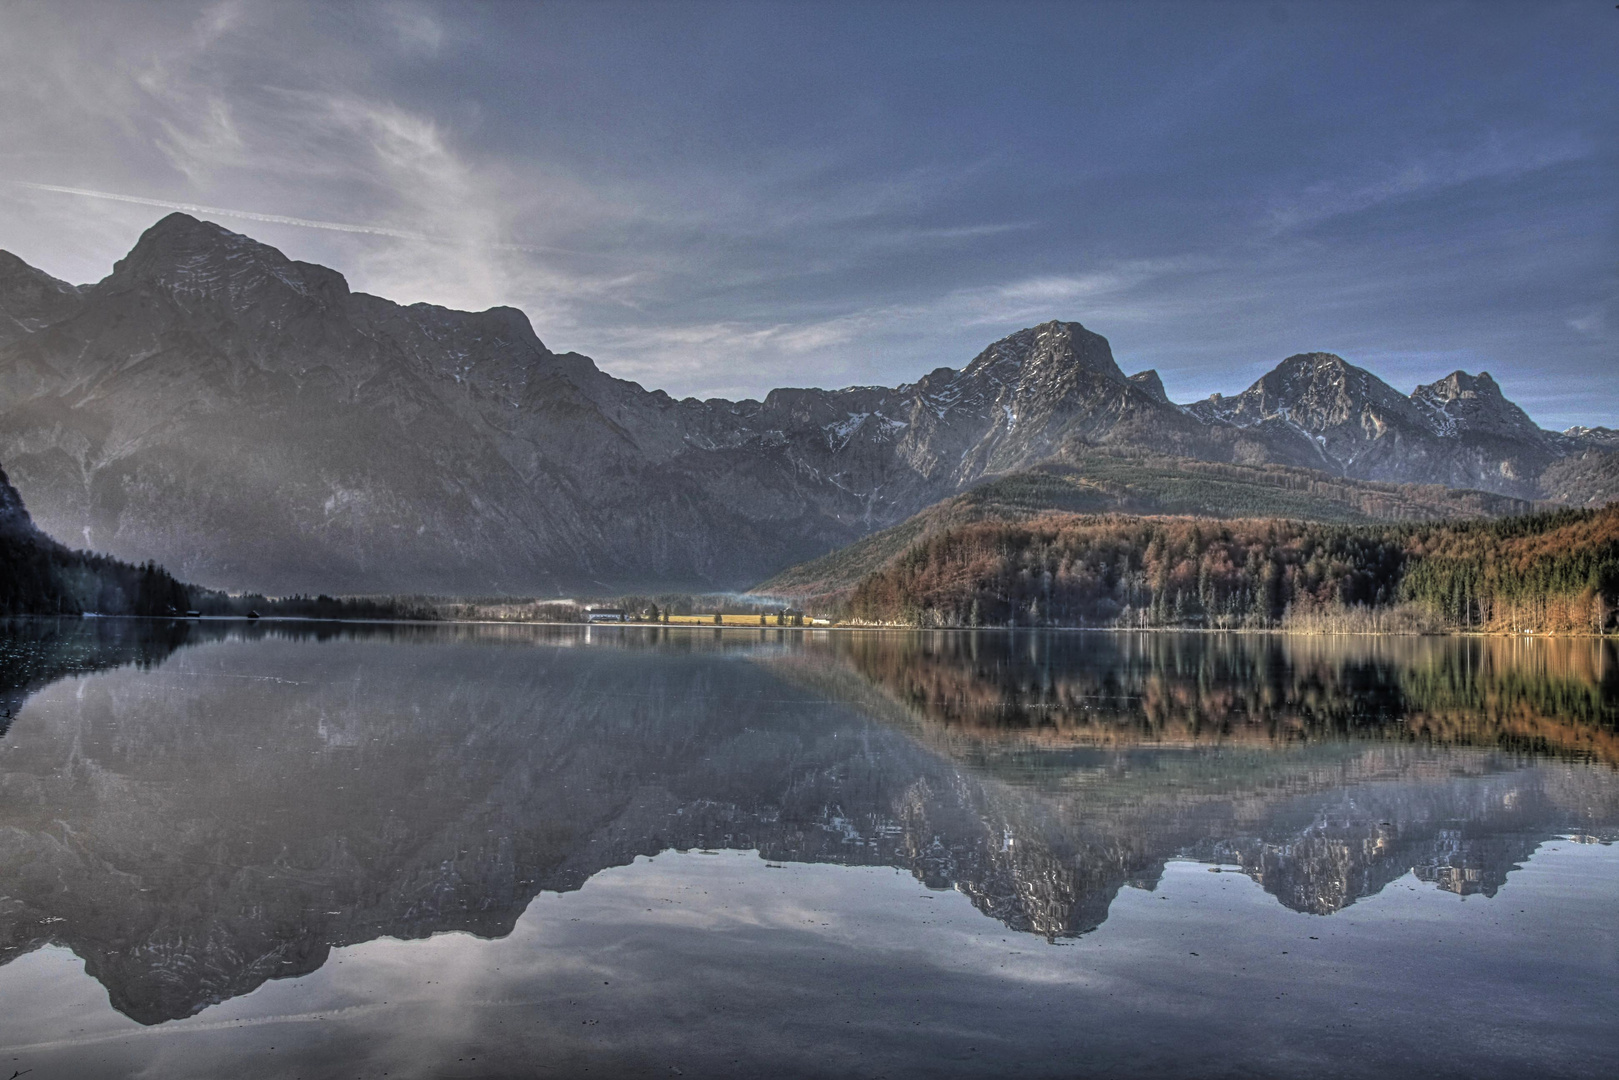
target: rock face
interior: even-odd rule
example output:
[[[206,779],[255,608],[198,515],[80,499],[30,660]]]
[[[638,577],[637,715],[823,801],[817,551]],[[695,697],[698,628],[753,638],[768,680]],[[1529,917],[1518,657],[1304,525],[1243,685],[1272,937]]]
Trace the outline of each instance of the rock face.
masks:
[[[83,295],[78,288],[33,268],[9,252],[0,251],[0,345],[16,340],[73,314],[83,302]]]
[[[1574,449],[1569,439],[1537,427],[1520,408],[1506,399],[1489,373],[1472,376],[1460,370],[1435,383],[1419,387],[1407,398],[1370,373],[1329,352],[1292,355],[1237,397],[1214,396],[1190,407],[1196,415],[1212,424],[1228,424],[1257,433],[1269,445],[1315,454],[1315,467],[1360,479],[1445,484],[1529,498],[1539,495],[1538,478],[1547,465]]]
[[[1619,450],[1619,430],[1601,426],[1596,427],[1576,426],[1567,429],[1561,434],[1581,447],[1612,450]]]
[[[39,537],[38,532],[17,490],[10,482],[4,470],[0,468],[0,536],[13,537],[19,536],[32,538]]]
[[[1158,372],[1154,369],[1150,369],[1138,373],[1129,377],[1129,381],[1146,392],[1150,397],[1162,403],[1170,403],[1167,393]]]
[[[988,476],[1057,459],[1086,444],[1133,446],[1208,460],[1303,465],[1361,478],[1437,481],[1523,495],[1549,461],[1579,443],[1537,429],[1484,377],[1455,376],[1406,399],[1368,374],[1324,353],[1292,358],[1243,395],[1186,408],[1169,403],[1155,372],[1125,378],[1104,339],[1076,323],[1046,322],[996,342],[960,371],[943,367],[906,386],[774,390],[762,401],[680,400],[604,374],[585,356],[548,351],[519,310],[461,312],[352,293],[341,275],[224,229],[177,213],[155,224],[103,282],[75,288],[0,252],[0,453],[45,531],[130,561],[157,560],[187,581],[275,593],[396,591],[551,594],[638,587],[738,588],[893,523]]]
[[[1588,449],[1554,463],[1542,476],[1542,485],[1547,497],[1566,505],[1595,508],[1619,500],[1619,450]]]

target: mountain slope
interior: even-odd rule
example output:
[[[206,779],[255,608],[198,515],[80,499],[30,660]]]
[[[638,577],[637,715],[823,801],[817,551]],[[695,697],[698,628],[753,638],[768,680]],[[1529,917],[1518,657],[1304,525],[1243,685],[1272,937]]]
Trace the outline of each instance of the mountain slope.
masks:
[[[979,521],[1020,521],[1050,512],[1086,514],[1193,515],[1221,518],[1268,517],[1347,524],[1381,521],[1441,520],[1526,513],[1532,504],[1504,496],[1432,486],[1383,484],[1339,479],[1318,471],[1276,466],[1261,467],[1211,463],[1140,453],[1096,451],[990,481],[931,506],[901,523],[868,536],[843,549],[789,568],[754,587],[755,593],[791,597],[824,604],[900,556],[917,541],[953,527]]]
[[[0,251],[0,345],[16,340],[71,315],[82,304],[83,296],[78,288],[33,268],[9,252]]]
[[[31,615],[77,615],[86,612],[114,615],[162,616],[182,613],[189,607],[187,590],[161,568],[149,563],[138,567],[86,552],[72,551],[38,530],[4,471],[0,469],[0,616]]]
[[[1075,324],[1049,323],[996,343],[960,372],[943,368],[906,387],[774,391],[764,401],[678,400],[602,374],[587,357],[549,352],[518,311],[466,313],[351,293],[341,275],[178,213],[152,227],[106,280],[75,292],[50,321],[0,349],[0,444],[43,523],[127,558],[164,558],[192,581],[277,592],[325,589],[548,593],[638,584],[740,585],[897,520],[990,472],[1034,464],[1076,437],[1107,437],[1111,426],[1169,427],[1195,443],[1198,424],[1124,380],[1104,339]]]
[[[1185,407],[1170,403],[1154,371],[1125,377],[1104,338],[1073,322],[1046,322],[993,343],[962,369],[940,368],[906,386],[774,390],[763,401],[679,400],[603,373],[586,357],[547,350],[521,312],[505,307],[470,313],[352,293],[342,275],[181,213],[157,222],[102,282],[75,288],[7,256],[0,257],[0,454],[45,529],[132,561],[158,560],[199,584],[276,593],[328,591],[552,594],[643,587],[740,587],[890,525],[986,479],[1089,454],[1097,447],[1140,448],[1213,462],[1302,466],[1353,477],[1466,485],[1526,496],[1551,458],[1585,444],[1541,431],[1502,399],[1481,410],[1480,385],[1433,389],[1419,405],[1343,362],[1300,392],[1288,372],[1236,399]]]
[[[1548,497],[1554,501],[1574,506],[1599,507],[1619,500],[1619,450],[1586,450],[1576,455],[1559,460],[1546,470],[1542,477],[1542,484]]]
[[[1486,489],[1527,499],[1538,495],[1538,478],[1550,463],[1574,449],[1569,440],[1538,428],[1521,409],[1507,400],[1487,372],[1474,377],[1460,370],[1405,397],[1370,373],[1331,353],[1292,355],[1237,397],[1213,396],[1189,407],[1201,420],[1252,431],[1272,444],[1305,448],[1316,456],[1315,467],[1358,478],[1403,483],[1413,482]]]

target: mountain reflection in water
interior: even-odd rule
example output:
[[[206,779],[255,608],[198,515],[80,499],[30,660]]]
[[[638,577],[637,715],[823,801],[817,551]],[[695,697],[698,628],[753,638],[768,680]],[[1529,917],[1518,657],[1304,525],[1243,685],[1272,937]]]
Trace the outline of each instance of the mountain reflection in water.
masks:
[[[1329,916],[1410,872],[1444,890],[1490,896],[1540,843],[1562,834],[1608,843],[1619,830],[1619,667],[1611,641],[1306,638],[1225,635],[750,631],[648,628],[154,624],[88,620],[10,623],[0,641],[0,695],[10,719],[0,750],[0,965],[47,943],[71,948],[121,1012],[147,1025],[190,1015],[266,982],[319,969],[334,946],[463,930],[486,938],[506,935],[538,892],[575,890],[600,871],[669,849],[755,848],[765,860],[901,867],[932,889],[954,888],[1007,927],[1058,940],[1098,928],[1122,887],[1153,889],[1169,860],[1186,857],[1241,870],[1291,910]]]

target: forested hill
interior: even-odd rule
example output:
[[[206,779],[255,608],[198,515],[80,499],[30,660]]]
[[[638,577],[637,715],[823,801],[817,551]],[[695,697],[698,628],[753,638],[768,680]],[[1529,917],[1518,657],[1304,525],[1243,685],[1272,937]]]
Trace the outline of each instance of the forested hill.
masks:
[[[68,549],[36,528],[15,488],[0,468],[0,616],[25,615],[76,615],[88,612],[112,615],[170,615],[184,612],[188,606],[188,589],[152,562],[137,566],[104,556]]]
[[[1407,630],[1464,629],[1569,633],[1612,631],[1619,602],[1619,505],[1603,509],[1558,511],[1487,521],[1349,526],[1262,519],[1233,521],[1054,514],[1019,522],[984,521],[952,528],[918,541],[837,601],[854,620],[936,626],[1009,625]]]
[[[807,601],[843,594],[924,537],[977,521],[1018,521],[1056,512],[1079,514],[1191,515],[1221,518],[1286,518],[1346,525],[1380,522],[1452,520],[1519,515],[1534,509],[1528,501],[1493,493],[1431,485],[1385,483],[1355,480],[1297,467],[1206,462],[1118,448],[1090,448],[1064,461],[1001,477],[936,504],[902,522],[814,560],[787,569],[753,588],[752,592]]]

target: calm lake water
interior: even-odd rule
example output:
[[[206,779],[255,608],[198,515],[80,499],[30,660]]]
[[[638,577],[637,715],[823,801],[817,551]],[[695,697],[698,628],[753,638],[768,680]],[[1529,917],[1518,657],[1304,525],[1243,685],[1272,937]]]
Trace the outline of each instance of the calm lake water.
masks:
[[[0,645],[0,1077],[63,1078],[681,1076],[1613,1076],[1619,1050],[1619,661],[1612,642],[979,632],[969,633],[202,623],[185,626],[93,621],[6,623]]]

